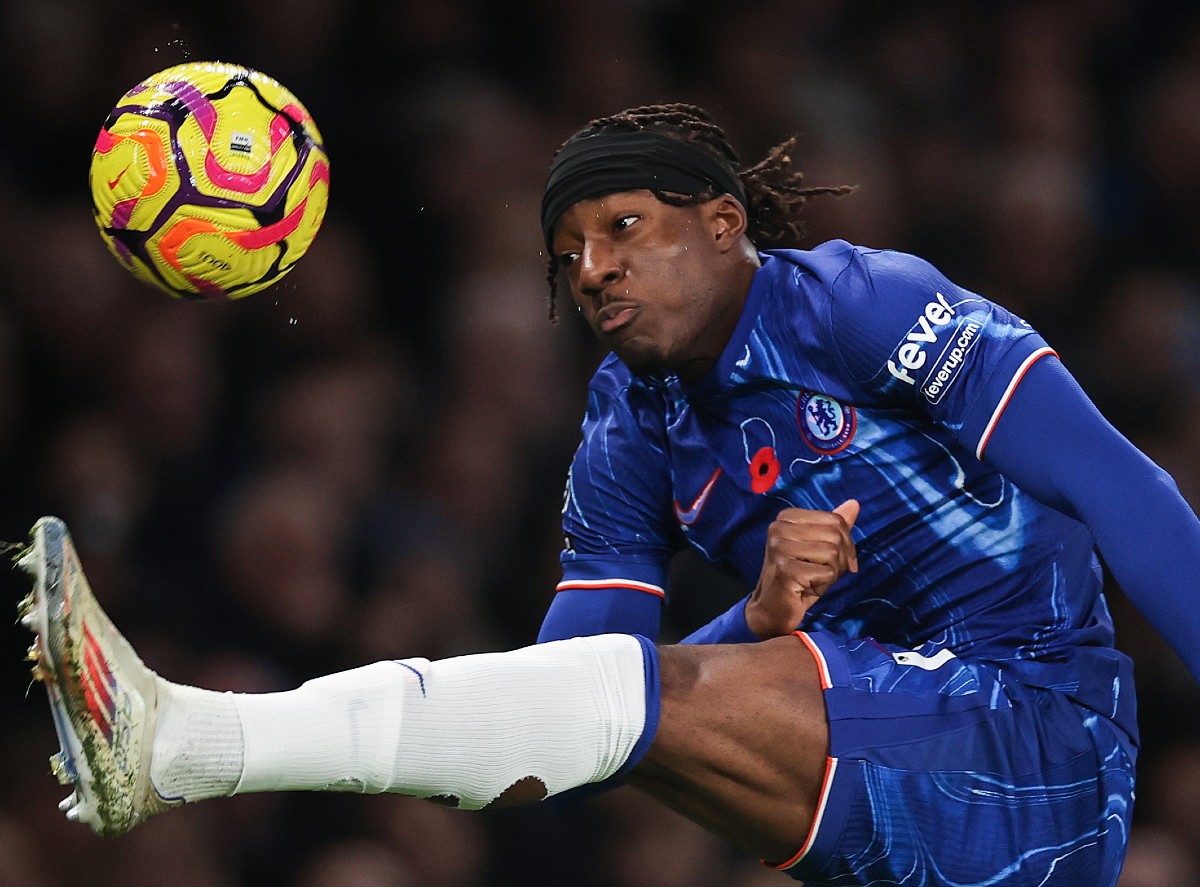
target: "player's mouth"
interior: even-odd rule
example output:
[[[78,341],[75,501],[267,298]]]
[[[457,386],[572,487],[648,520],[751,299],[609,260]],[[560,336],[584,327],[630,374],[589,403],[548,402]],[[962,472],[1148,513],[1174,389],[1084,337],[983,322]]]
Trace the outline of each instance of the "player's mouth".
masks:
[[[620,302],[607,304],[596,313],[596,324],[598,331],[604,334],[612,334],[628,325],[637,314],[639,309],[636,304],[628,302]]]

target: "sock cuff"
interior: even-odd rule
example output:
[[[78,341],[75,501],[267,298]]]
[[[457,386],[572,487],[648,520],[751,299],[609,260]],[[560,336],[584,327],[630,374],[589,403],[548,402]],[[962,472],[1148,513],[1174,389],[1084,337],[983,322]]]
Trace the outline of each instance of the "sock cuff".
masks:
[[[621,780],[642,760],[648,751],[656,735],[661,708],[661,684],[657,646],[652,640],[640,635],[632,635],[640,644],[643,660],[645,691],[645,719],[642,732],[625,762],[607,782]]]

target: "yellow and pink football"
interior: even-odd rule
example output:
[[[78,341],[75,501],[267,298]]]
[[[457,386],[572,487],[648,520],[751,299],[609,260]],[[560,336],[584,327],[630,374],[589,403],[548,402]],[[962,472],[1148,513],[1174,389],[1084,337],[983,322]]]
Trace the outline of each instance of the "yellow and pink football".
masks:
[[[101,129],[92,155],[89,180],[96,223],[109,249],[136,277],[177,297],[192,299],[235,299],[258,292],[286,275],[310,247],[324,218],[329,192],[329,162],[321,134],[307,110],[289,90],[268,76],[245,67],[217,62],[179,64],[145,79],[122,97]]]

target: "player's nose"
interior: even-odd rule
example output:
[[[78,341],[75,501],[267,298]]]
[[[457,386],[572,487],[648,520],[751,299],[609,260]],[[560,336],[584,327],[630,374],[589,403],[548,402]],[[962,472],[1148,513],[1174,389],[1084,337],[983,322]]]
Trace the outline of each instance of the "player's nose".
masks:
[[[591,297],[598,296],[608,286],[621,278],[623,272],[618,258],[611,244],[601,239],[586,240],[580,255],[579,287],[582,293]]]

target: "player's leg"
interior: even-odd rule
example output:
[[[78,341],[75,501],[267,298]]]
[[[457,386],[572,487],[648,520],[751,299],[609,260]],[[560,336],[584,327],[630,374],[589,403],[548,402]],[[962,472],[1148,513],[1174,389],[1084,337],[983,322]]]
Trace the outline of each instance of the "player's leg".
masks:
[[[118,833],[175,804],[241,792],[337,789],[440,798],[468,808],[529,801],[613,776],[640,761],[638,784],[701,823],[768,860],[790,855],[807,833],[821,785],[828,742],[817,669],[798,639],[790,637],[759,645],[664,648],[661,655],[644,639],[615,635],[559,641],[513,651],[448,659],[384,662],[312,680],[294,691],[265,694],[225,694],[167,683],[147,669],[95,603],[61,521],[41,520],[22,564],[35,575],[35,591],[23,604],[23,620],[38,633],[38,670],[43,671],[63,751],[55,758],[59,778],[77,786],[63,809],[99,832]]]
[[[631,783],[750,853],[769,862],[781,862],[794,856],[807,841],[823,788],[828,762],[829,734],[820,674],[815,660],[800,638],[791,635],[755,644],[704,646],[675,646],[660,648],[661,710],[658,732],[645,758],[631,772]]]
[[[658,706],[654,647],[643,639],[620,635],[573,639],[503,653],[481,654],[439,661],[415,660],[384,662],[312,680],[292,692],[232,695],[169,683],[148,670],[92,597],[64,525],[51,517],[38,522],[20,564],[34,575],[35,590],[21,603],[22,621],[36,633],[34,673],[45,681],[62,750],[51,762],[61,781],[76,788],[63,805],[69,816],[103,833],[119,833],[178,803],[242,792],[322,789],[396,793],[438,799],[470,808],[528,801],[611,776],[640,757],[653,735]]]
[[[571,639],[499,653],[474,654],[435,661],[416,659],[380,662],[310,680],[297,689],[280,693],[226,694],[241,732],[244,756],[236,784],[227,793],[304,790],[344,790],[435,799],[455,807],[478,809],[533,801],[614,775],[637,750],[645,732],[648,708],[644,660],[654,647],[626,634]],[[195,750],[194,736],[185,711],[175,737],[178,750],[169,748],[168,725],[161,725],[154,749],[156,785],[177,785]],[[173,693],[209,695],[207,691],[184,688]]]

